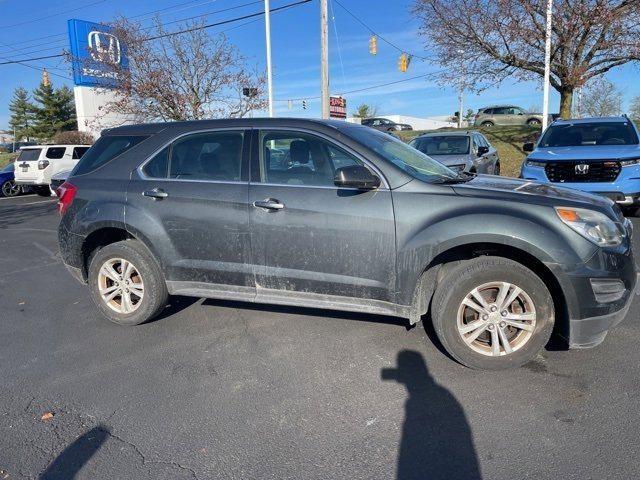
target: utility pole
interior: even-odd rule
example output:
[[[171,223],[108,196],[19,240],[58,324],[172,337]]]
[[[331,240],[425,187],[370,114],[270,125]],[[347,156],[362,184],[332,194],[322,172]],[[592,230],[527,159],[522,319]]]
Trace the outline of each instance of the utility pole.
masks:
[[[270,18],[270,5],[269,0],[265,0],[265,23],[266,45],[267,69],[268,97],[268,107],[269,117],[274,117],[273,104],[273,94],[272,75],[271,52]]]
[[[459,104],[458,107],[459,108],[458,113],[458,128],[460,129],[462,128],[463,110],[463,89],[461,86],[458,97]]]
[[[320,0],[320,19],[321,41],[321,111],[323,119],[328,119],[330,116],[329,99],[329,77],[328,54],[328,7],[327,0]]]
[[[545,50],[545,65],[543,89],[543,108],[542,131],[543,131],[547,128],[549,112],[549,89],[550,67],[551,40],[552,32],[552,7],[553,5],[552,0],[547,0],[546,17],[546,27]]]

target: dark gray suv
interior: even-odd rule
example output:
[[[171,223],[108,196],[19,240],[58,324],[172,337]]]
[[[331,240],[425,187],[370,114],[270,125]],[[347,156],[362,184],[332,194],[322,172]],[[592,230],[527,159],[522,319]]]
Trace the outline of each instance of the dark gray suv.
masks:
[[[548,341],[554,328],[573,347],[591,347],[603,341],[608,329],[625,317],[636,281],[630,241],[631,227],[611,200],[553,186],[489,176],[459,175],[391,135],[344,122],[294,119],[239,119],[126,126],[105,131],[58,190],[61,218],[59,233],[61,254],[72,275],[86,284],[98,309],[111,321],[127,325],[141,324],[159,314],[172,294],[364,312],[406,317],[412,325],[426,314],[444,348],[458,361],[473,368],[497,369],[516,366],[533,358]]]

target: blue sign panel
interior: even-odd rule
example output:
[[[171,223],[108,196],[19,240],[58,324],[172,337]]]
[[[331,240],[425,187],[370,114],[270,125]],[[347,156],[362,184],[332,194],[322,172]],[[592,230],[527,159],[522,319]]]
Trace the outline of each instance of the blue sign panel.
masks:
[[[75,19],[69,19],[68,26],[73,68],[74,85],[81,86],[117,87],[117,79],[118,71],[129,67],[125,48],[113,33],[113,29],[107,25]]]

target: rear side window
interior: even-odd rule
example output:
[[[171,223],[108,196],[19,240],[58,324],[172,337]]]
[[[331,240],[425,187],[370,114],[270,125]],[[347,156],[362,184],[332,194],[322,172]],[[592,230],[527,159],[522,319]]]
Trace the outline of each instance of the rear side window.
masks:
[[[33,161],[38,160],[41,152],[41,149],[24,149],[22,150],[21,150],[19,155],[17,159],[17,161]]]
[[[220,131],[189,135],[174,142],[171,147],[169,167],[169,178],[175,179],[192,180],[240,181],[243,141],[243,133],[234,131]]]
[[[90,147],[74,147],[72,155],[72,159],[79,159],[88,151]]]
[[[92,146],[80,160],[74,169],[71,175],[80,175],[88,173],[107,163],[116,157],[129,150],[147,138],[149,136],[103,136]]]
[[[63,158],[66,150],[66,147],[51,147],[47,149],[46,154],[46,158],[51,159],[59,159]]]

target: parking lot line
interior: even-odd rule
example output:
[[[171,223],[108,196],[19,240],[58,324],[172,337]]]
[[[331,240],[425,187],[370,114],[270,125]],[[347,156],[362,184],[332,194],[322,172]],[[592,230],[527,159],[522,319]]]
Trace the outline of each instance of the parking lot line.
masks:
[[[38,204],[43,203],[50,203],[58,200],[57,199],[56,197],[55,199],[45,200],[32,202],[22,203],[16,202],[15,205],[19,205],[21,206]],[[15,200],[16,198],[17,197],[12,197],[10,198],[0,198],[0,202],[2,200]]]

